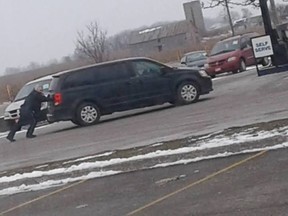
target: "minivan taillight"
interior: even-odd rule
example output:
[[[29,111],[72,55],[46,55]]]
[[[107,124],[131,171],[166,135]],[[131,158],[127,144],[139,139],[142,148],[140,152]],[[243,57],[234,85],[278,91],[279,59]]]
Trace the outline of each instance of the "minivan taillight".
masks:
[[[62,102],[62,94],[60,93],[55,93],[54,96],[54,105],[57,106],[61,104]]]

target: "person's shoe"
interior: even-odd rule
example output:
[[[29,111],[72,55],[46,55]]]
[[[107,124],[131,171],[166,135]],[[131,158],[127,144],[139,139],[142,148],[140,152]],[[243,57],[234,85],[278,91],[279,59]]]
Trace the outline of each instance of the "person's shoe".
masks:
[[[28,135],[25,137],[30,138],[35,138],[37,136],[35,135]]]
[[[15,142],[16,140],[12,138],[7,136],[7,137],[5,138],[11,142]]]

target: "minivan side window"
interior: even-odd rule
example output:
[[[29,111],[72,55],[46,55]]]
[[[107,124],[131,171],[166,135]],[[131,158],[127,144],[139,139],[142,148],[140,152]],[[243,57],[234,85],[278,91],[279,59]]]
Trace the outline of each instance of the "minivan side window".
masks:
[[[159,76],[161,73],[161,65],[159,65],[155,63],[147,61],[135,61],[131,63],[133,64],[132,65],[134,72],[135,70],[136,75],[140,77],[147,76]]]
[[[96,83],[102,83],[109,82],[113,81],[126,79],[133,76],[133,74],[127,68],[125,63],[123,62],[120,63],[112,64],[102,66],[96,69],[95,78]]]
[[[74,72],[68,75],[64,81],[62,88],[65,89],[73,88],[75,87],[91,85],[95,83],[95,78],[94,80],[95,74],[95,68],[87,68],[89,69],[84,69],[77,72]]]
[[[109,64],[101,66],[97,66],[92,68],[85,69],[70,75],[66,78],[63,85],[63,89],[66,89],[75,87],[93,85],[101,83],[112,82],[116,80],[126,79],[132,76],[130,72],[126,67],[125,63],[117,63],[115,64]]]

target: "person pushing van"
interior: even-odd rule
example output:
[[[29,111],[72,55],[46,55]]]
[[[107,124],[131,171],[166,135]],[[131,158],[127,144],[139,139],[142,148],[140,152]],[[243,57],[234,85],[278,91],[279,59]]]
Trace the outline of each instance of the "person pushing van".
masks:
[[[6,137],[10,142],[14,142],[15,141],[14,137],[16,133],[16,132],[20,130],[22,126],[27,125],[29,125],[26,135],[27,138],[33,138],[37,135],[33,135],[37,122],[37,118],[40,112],[42,102],[46,102],[50,100],[48,97],[44,96],[42,86],[38,85],[36,85],[32,91],[26,98],[24,104],[21,106],[20,111],[20,117],[19,119],[11,129],[7,137]]]

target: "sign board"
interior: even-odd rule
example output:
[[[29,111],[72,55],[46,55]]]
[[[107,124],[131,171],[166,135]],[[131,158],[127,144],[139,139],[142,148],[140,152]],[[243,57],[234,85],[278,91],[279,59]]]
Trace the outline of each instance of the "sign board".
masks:
[[[256,59],[270,56],[274,55],[271,39],[269,35],[265,35],[267,36],[262,36],[253,38],[251,39],[254,55]]]

